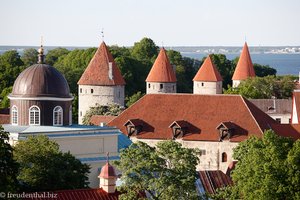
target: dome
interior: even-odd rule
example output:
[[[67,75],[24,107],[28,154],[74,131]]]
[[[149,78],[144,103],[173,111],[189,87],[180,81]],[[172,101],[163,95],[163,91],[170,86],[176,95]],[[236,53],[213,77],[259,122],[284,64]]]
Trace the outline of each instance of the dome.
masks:
[[[115,171],[114,167],[107,162],[103,167],[102,166],[101,172],[99,176],[101,178],[110,178],[117,177]]]
[[[64,77],[58,70],[53,67],[49,65],[43,64],[34,64],[23,71],[18,77],[14,83],[12,92],[9,97],[49,97],[64,98],[68,98],[72,97],[70,93],[69,85]]]

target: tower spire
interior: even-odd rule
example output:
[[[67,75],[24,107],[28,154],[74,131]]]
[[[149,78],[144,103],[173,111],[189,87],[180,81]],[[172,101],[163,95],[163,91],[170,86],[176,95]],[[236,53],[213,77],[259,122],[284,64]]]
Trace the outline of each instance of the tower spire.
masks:
[[[104,40],[104,28],[103,27],[101,31],[102,43]]]
[[[43,40],[43,36],[41,36],[41,41],[40,42],[41,44],[39,49],[38,50],[38,62],[39,64],[43,64],[44,62],[44,55]]]

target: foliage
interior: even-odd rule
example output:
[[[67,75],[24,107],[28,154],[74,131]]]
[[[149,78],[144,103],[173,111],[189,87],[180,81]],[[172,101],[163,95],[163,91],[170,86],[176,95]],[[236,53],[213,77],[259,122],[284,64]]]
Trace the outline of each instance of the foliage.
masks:
[[[224,189],[219,191],[217,195],[221,198],[212,197],[215,199],[280,199],[300,199],[300,193],[300,142],[299,140],[295,142],[291,139],[276,135],[273,131],[269,130],[264,133],[262,138],[252,137],[245,141],[240,143],[234,150],[233,158],[239,160],[231,175],[235,185],[228,189]]]
[[[12,192],[16,191],[17,187],[17,180],[16,176],[18,173],[18,164],[14,161],[13,156],[13,149],[9,143],[8,144],[9,137],[9,133],[4,131],[2,126],[0,124],[0,191],[3,192],[7,193],[8,192]]]
[[[127,101],[126,106],[129,107],[137,101],[142,97],[145,95],[139,91],[139,92],[136,93],[129,97]]]
[[[294,82],[291,77],[287,76],[285,76],[281,79],[279,79],[274,76],[268,76],[264,77],[260,77],[250,78],[246,80],[241,82],[239,86],[236,88],[229,87],[227,90],[224,90],[224,94],[239,94],[247,98],[254,99],[269,99],[273,97],[280,99],[291,98],[295,86]]]
[[[5,88],[4,88],[0,94],[0,99],[3,99],[0,102],[0,108],[9,108],[10,106],[10,100],[8,98],[8,94],[10,94],[12,90],[12,85],[11,87]]]
[[[144,38],[138,42],[135,42],[133,48],[132,46],[131,54],[133,57],[141,61],[146,60],[152,62],[154,62],[155,58],[157,57],[159,48],[156,45],[152,39],[148,38]]]
[[[128,149],[123,149],[120,154],[120,161],[115,161],[115,165],[123,172],[122,179],[124,183],[119,189],[122,191],[127,191],[131,194],[136,194],[140,191],[145,191],[149,193],[152,199],[197,199],[197,195],[195,186],[196,176],[196,166],[199,161],[198,157],[196,155],[198,150],[181,147],[183,146],[175,141],[171,140],[169,141],[163,141],[158,143],[156,147],[151,147],[145,143],[141,142],[137,142],[130,145]],[[136,199],[134,198],[130,198],[125,194],[121,195],[121,199]]]
[[[77,123],[78,121],[78,95],[75,93],[72,94],[74,98],[72,102],[72,121],[73,123]]]
[[[97,115],[114,116],[118,116],[125,108],[121,106],[118,104],[102,105],[96,104],[95,106],[91,107],[90,108],[86,113],[83,118],[83,124],[86,125],[90,125],[90,119],[93,115]]]
[[[58,47],[60,48],[54,48],[56,49],[49,50],[45,58],[45,63],[46,63],[52,66],[56,63],[59,58],[64,56],[68,54],[70,51],[65,48]]]
[[[26,66],[27,67],[37,63],[38,59],[38,52],[37,50],[33,48],[28,48],[30,49],[25,49],[23,55],[21,57],[22,62],[23,60],[24,66]]]
[[[77,159],[69,153],[63,153],[59,150],[59,146],[56,142],[52,141],[46,136],[42,135],[31,136],[24,140],[19,141],[15,148],[14,158],[20,165],[20,171],[18,178],[21,184],[21,191],[54,191],[56,190],[86,188],[88,184],[87,180],[88,180],[89,167],[87,164],[83,164]]]

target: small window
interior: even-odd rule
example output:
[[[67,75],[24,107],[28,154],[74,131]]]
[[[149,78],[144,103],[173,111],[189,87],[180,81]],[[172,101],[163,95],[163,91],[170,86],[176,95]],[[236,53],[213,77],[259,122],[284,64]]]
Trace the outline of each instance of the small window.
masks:
[[[281,123],[281,118],[276,118],[275,120],[279,123]]]
[[[222,162],[227,162],[227,155],[224,151],[222,154]]]
[[[175,86],[173,84],[173,91],[175,91]]]
[[[82,116],[82,111],[80,111],[80,116]]]
[[[200,149],[200,153],[199,151],[200,155],[201,156],[206,155],[206,150],[204,149]]]
[[[93,94],[94,90],[92,88],[91,90],[91,94]]]
[[[53,110],[53,125],[55,126],[59,126],[63,125],[63,111],[62,107],[58,106],[56,106]]]
[[[201,83],[201,86],[204,86],[204,83]]]
[[[118,98],[122,97],[121,96],[121,92],[119,90],[118,92]]]
[[[163,84],[160,84],[160,89],[163,89]]]
[[[31,106],[29,109],[29,125],[40,125],[40,110],[38,106]]]
[[[82,88],[80,88],[80,93],[82,93]]]
[[[289,124],[291,124],[291,118],[289,118]]]
[[[151,88],[150,82],[148,85],[148,88]]]
[[[13,125],[18,125],[18,110],[16,106],[14,105],[12,108],[12,119],[11,120]]]

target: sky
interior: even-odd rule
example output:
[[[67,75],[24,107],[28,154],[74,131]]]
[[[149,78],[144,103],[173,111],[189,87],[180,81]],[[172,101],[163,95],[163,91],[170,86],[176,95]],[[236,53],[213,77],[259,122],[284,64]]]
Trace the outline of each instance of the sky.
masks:
[[[98,46],[102,40],[101,30],[104,30],[104,40],[108,45],[129,46],[133,45],[144,37],[149,37],[159,46],[242,46],[246,39],[249,46],[300,46],[300,0],[294,0],[0,0],[0,45],[20,45],[39,46],[41,36],[43,36],[44,46],[81,46],[85,47]]]

